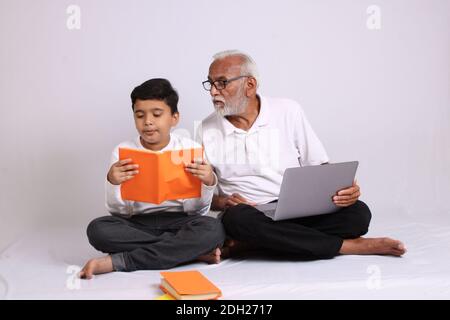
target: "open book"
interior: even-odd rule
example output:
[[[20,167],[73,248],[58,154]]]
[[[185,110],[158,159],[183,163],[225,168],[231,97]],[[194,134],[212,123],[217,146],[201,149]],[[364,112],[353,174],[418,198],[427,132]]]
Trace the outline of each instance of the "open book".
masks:
[[[154,152],[145,150],[125,148],[119,148],[119,160],[131,158],[132,162],[139,165],[139,173],[129,180],[121,183],[121,195],[123,200],[128,200],[158,204],[164,202],[162,201],[192,198],[196,198],[201,196],[201,181],[190,173],[185,170],[185,164],[192,162],[195,159],[203,159],[203,148],[173,150],[162,152]]]
[[[195,270],[193,271],[185,271],[163,272],[160,273],[162,277],[160,287],[163,291],[178,300],[211,300],[219,298],[222,294],[220,290],[200,272]]]

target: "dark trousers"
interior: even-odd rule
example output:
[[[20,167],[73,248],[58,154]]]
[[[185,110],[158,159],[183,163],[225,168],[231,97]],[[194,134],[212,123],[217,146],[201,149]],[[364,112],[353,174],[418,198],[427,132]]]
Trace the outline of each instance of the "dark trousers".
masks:
[[[201,255],[205,254],[222,245],[225,239],[225,234],[221,220],[206,216],[190,216],[181,212],[164,212],[160,213],[138,215],[127,218],[115,216],[107,216],[94,219],[87,228],[87,234],[89,241],[94,248],[105,253],[111,254],[114,271],[128,271],[158,269],[168,269],[183,263],[192,261]]]
[[[367,205],[363,201],[358,201],[354,204],[341,209],[336,213],[278,221],[274,221],[252,206],[241,204],[227,209],[222,218],[227,235],[233,239],[251,244],[257,247],[280,253],[285,253],[300,259],[327,259],[338,255],[344,239],[357,238],[367,233],[371,217],[371,213]]]

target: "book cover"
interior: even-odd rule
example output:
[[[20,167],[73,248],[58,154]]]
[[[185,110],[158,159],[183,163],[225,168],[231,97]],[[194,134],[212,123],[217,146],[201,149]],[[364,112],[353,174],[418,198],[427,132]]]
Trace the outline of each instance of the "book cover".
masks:
[[[190,173],[185,171],[185,164],[189,163],[198,158],[203,159],[203,148],[175,150],[171,150],[163,152],[154,152],[147,150],[124,148],[119,148],[119,159],[132,159],[132,162],[139,165],[139,172],[133,179],[126,181],[121,184],[121,193],[122,199],[157,204],[170,200],[196,198],[201,196],[201,181]]]
[[[162,272],[160,273],[162,277],[160,286],[163,291],[169,294],[178,300],[211,300],[219,298],[222,294],[220,289],[218,288],[199,271],[194,270],[192,271],[184,271]]]

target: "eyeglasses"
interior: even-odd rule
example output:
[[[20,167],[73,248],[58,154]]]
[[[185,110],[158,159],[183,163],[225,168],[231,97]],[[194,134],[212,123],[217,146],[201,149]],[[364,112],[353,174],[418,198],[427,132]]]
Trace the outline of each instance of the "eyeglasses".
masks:
[[[212,82],[209,80],[207,80],[201,83],[206,91],[210,91],[212,88],[213,85],[217,90],[221,90],[225,89],[228,84],[233,81],[246,77],[251,77],[247,75],[244,75],[225,80],[217,80],[213,82]]]

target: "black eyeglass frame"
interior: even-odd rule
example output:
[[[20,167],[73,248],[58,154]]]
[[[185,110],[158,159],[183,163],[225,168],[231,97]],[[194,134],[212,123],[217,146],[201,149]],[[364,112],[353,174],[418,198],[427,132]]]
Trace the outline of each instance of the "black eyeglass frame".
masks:
[[[217,80],[213,82],[212,82],[209,80],[202,82],[203,88],[207,91],[211,91],[211,90],[213,86],[218,90],[224,90],[229,83],[236,80],[246,77],[252,77],[248,75],[243,75],[229,79],[221,80]]]

